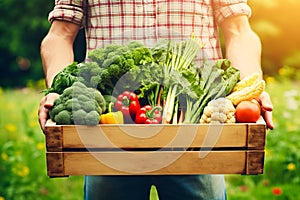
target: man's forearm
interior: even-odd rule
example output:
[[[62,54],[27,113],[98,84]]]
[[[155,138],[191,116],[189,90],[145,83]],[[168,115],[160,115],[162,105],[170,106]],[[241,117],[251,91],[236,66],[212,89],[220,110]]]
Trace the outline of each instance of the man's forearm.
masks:
[[[47,87],[50,87],[53,79],[55,75],[65,67],[73,62],[74,58],[72,46],[67,42],[63,39],[61,37],[57,36],[48,35],[43,41],[41,47],[41,55],[43,67],[45,74],[46,81]]]
[[[231,60],[233,66],[238,67],[236,68],[240,69],[241,74],[241,78],[253,73],[260,73],[262,79],[261,60],[261,45],[260,40],[256,34],[251,31],[237,37],[232,38],[229,44],[227,44],[226,55],[229,60]]]
[[[259,38],[252,30],[249,24],[248,20],[246,16],[236,16],[226,20],[221,26],[223,31],[225,41],[226,51],[226,56],[232,63],[232,65],[239,69],[241,73],[241,78],[253,73],[260,73],[262,77],[261,62],[261,42]]]
[[[73,44],[74,40],[79,29],[78,25],[69,22],[61,21],[54,21],[47,35],[43,40],[41,44],[41,57],[46,80],[47,87],[51,86],[54,76],[58,73],[65,67],[72,63],[74,61]]]

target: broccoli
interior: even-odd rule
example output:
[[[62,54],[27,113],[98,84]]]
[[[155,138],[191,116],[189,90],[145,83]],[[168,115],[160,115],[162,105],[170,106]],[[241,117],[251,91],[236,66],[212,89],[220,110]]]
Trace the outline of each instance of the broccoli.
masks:
[[[120,83],[117,88],[116,86],[118,82],[121,78],[132,82],[132,80],[128,80],[126,76],[123,78],[124,75],[130,71],[135,72],[134,69],[139,68],[140,65],[144,65],[148,63],[152,63],[153,61],[152,55],[150,49],[149,49],[141,43],[133,41],[126,45],[110,44],[105,47],[106,48],[97,49],[90,51],[88,55],[89,60],[98,64],[101,71],[98,76],[94,76],[90,78],[90,85],[96,88],[104,95],[113,95],[113,90],[122,90],[126,89]],[[125,80],[122,81],[126,82]]]
[[[95,125],[99,124],[100,119],[100,115],[105,111],[106,107],[106,103],[104,98],[100,92],[94,88],[88,87],[82,83],[77,81],[72,84],[71,86],[66,88],[59,97],[59,98],[55,100],[53,108],[49,112],[50,118],[58,124],[69,125],[67,124],[88,125]]]

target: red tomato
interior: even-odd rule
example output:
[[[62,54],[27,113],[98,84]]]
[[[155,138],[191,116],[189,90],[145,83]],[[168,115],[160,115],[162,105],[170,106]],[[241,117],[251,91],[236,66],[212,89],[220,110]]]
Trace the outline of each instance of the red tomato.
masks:
[[[255,123],[260,118],[261,110],[260,105],[255,101],[241,101],[236,107],[236,114],[235,112],[236,117],[236,121],[242,123]]]

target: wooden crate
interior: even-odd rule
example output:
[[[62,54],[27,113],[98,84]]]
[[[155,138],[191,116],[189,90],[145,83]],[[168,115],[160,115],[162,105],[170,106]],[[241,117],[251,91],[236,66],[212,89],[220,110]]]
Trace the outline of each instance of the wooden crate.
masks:
[[[46,148],[47,168],[48,176],[53,177],[57,177],[73,175],[136,175],[183,174],[262,174],[264,167],[264,154],[266,131],[265,123],[241,124],[211,125],[188,124],[180,125],[136,125],[132,124],[116,125],[83,126],[73,125],[56,125],[48,121],[46,125]]]

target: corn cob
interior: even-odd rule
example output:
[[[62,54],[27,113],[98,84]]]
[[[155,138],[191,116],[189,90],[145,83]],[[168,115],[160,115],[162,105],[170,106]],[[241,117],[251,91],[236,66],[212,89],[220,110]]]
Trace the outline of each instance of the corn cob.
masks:
[[[232,91],[234,92],[237,91],[241,90],[252,85],[257,81],[259,80],[259,75],[258,73],[254,73],[246,77],[237,83],[236,84],[233,89]]]
[[[242,101],[249,100],[251,100],[260,96],[263,92],[265,88],[265,81],[263,80],[258,80],[260,81],[256,81],[252,86],[245,87],[244,89],[233,92],[225,98],[230,99],[234,106],[235,105],[236,105]]]

